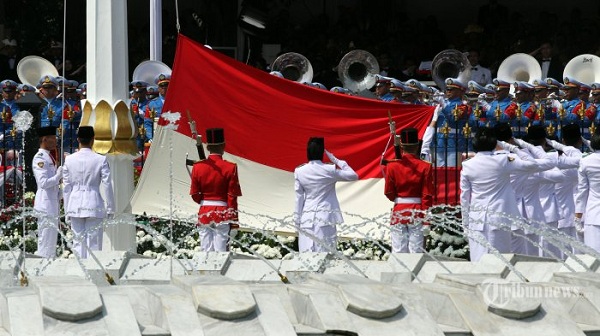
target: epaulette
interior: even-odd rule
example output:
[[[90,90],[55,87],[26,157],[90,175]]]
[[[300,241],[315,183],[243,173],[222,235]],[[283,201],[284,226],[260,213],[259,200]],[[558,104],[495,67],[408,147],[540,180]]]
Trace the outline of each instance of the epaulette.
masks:
[[[508,156],[507,157],[509,162],[512,162],[516,159],[514,157]]]
[[[43,153],[41,152],[39,152],[35,155],[38,156],[43,157]]]

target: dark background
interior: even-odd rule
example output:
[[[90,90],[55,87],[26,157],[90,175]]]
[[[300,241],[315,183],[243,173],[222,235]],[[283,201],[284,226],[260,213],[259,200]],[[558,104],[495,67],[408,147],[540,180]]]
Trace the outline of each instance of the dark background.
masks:
[[[392,76],[424,60],[431,60],[439,51],[450,48],[466,51],[472,47],[480,50],[482,64],[491,68],[493,73],[505,57],[517,52],[529,53],[545,41],[552,41],[556,55],[564,64],[574,56],[584,53],[600,54],[600,41],[597,37],[600,27],[600,2],[592,0],[572,1],[493,1],[459,0],[455,1],[329,0],[179,0],[181,32],[189,37],[218,49],[233,57],[266,70],[278,52],[294,51],[305,55],[311,62],[315,71],[315,80],[324,83],[328,87],[338,84],[337,75],[333,70],[343,55],[353,48],[367,50],[377,57],[381,66]],[[62,41],[64,0],[1,0],[0,5],[0,39],[8,37],[16,39],[19,45],[19,56],[33,55],[48,56],[51,40]],[[149,0],[128,0],[129,52],[130,74],[141,61],[149,58]],[[66,41],[66,59],[71,60],[74,69],[85,63],[85,0],[66,0],[67,8]],[[172,65],[176,41],[175,0],[163,0],[163,62]],[[262,31],[241,28],[238,18],[243,7],[264,13],[267,28]],[[263,45],[270,45],[272,51],[263,53]],[[76,80],[85,81],[85,74],[80,74]]]

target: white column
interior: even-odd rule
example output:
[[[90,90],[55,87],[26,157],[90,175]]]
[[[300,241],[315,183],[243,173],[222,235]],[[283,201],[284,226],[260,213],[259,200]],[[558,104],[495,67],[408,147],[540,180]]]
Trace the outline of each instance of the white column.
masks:
[[[127,30],[127,0],[87,0],[86,18],[87,26],[87,81],[88,85],[87,98],[93,105],[103,99],[112,104],[119,100],[127,101],[128,95],[128,53]]]
[[[104,137],[112,132],[112,139],[117,134],[118,118],[114,108],[118,101],[128,102],[128,52],[127,29],[127,0],[87,0],[86,18],[87,30],[87,100],[95,110],[91,114],[93,118],[88,120],[86,124],[93,125],[97,130],[97,136],[102,133]],[[134,190],[132,155],[116,152],[107,154],[112,173],[115,203],[115,216],[122,222],[132,219],[130,200]],[[135,251],[136,247],[135,232],[135,226],[128,224],[111,224],[105,228],[103,243],[103,250]],[[98,111],[95,106],[103,100],[114,109],[108,112],[105,104]],[[128,114],[126,106],[124,111],[119,112]],[[102,139],[110,142],[110,134],[107,139]],[[82,126],[86,118],[82,118]]]
[[[150,60],[162,61],[162,0],[150,0],[149,8],[150,6]]]

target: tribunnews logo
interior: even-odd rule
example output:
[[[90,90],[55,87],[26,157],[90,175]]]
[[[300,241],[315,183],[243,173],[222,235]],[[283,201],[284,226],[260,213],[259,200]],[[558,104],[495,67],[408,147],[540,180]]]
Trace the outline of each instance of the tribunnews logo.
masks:
[[[480,286],[481,293],[486,304],[498,307],[505,307],[511,300],[530,299],[558,299],[582,297],[584,294],[578,286],[547,286],[539,284],[516,282],[511,282],[504,279],[493,278],[484,280]]]

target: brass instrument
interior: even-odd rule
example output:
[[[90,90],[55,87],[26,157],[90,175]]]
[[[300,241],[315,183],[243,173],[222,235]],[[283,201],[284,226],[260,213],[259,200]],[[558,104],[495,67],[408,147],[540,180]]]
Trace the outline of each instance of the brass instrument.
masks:
[[[17,74],[19,78],[22,83],[30,85],[36,87],[42,76],[49,75],[54,77],[58,77],[58,71],[51,62],[41,57],[37,56],[26,56],[18,62],[17,67]]]
[[[284,78],[301,83],[311,83],[313,76],[313,69],[309,60],[304,56],[300,54],[292,52],[288,52],[277,57],[271,66],[271,70],[280,72]]]
[[[362,50],[353,50],[344,55],[337,66],[337,70],[340,81],[343,83],[343,87],[353,92],[358,92],[368,90],[376,83],[376,75],[380,73],[380,68],[377,59],[369,52]]]
[[[542,77],[542,70],[537,60],[533,57],[527,54],[521,53],[516,53],[506,58],[500,65],[497,72],[497,78],[507,82],[512,83],[519,81],[527,82],[532,84],[535,79]],[[510,88],[510,94],[514,93],[514,87],[512,84]]]
[[[600,81],[600,57],[592,54],[583,54],[575,57],[570,60],[565,67],[563,73],[563,78],[568,77],[589,85],[592,83]]]
[[[445,80],[448,78],[456,78],[461,82],[466,83],[470,80],[471,74],[471,66],[466,55],[458,50],[450,49],[446,49],[437,54],[432,61],[432,78],[437,85],[441,90],[445,90],[446,85]]]

